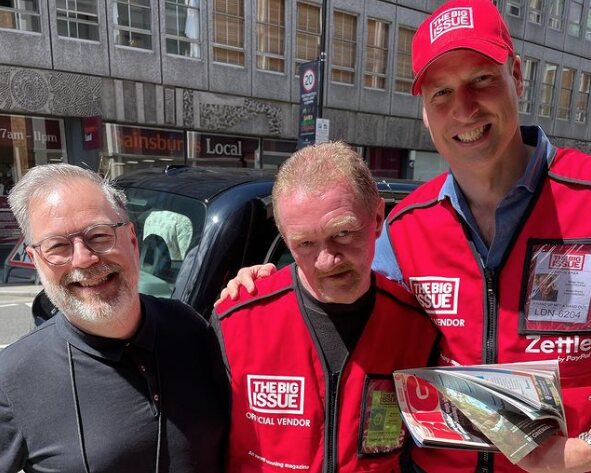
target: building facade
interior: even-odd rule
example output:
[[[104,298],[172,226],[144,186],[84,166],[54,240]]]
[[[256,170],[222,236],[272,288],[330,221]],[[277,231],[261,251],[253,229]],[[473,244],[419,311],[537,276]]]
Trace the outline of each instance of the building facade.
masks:
[[[140,167],[171,163],[263,167],[276,166],[295,149],[298,133],[300,90],[298,66],[326,54],[322,116],[330,120],[330,139],[341,139],[359,147],[376,174],[424,180],[446,169],[421,121],[421,100],[409,94],[412,78],[410,47],[412,35],[423,18],[443,2],[427,0],[325,0],[219,0],[10,0],[0,7],[0,187],[4,195],[26,170],[35,164],[64,161],[79,164],[112,176]],[[509,24],[524,69],[525,89],[520,106],[522,123],[540,123],[557,144],[574,146],[591,153],[589,102],[591,83],[591,0],[503,0],[495,2]]]

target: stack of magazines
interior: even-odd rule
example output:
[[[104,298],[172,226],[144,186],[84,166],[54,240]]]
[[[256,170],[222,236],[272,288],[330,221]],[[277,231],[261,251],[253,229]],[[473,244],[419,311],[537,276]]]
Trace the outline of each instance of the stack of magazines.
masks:
[[[551,435],[566,435],[566,424],[561,394],[557,360],[520,363],[423,368],[395,371],[394,378],[399,405],[404,422],[418,446],[441,447],[488,451],[501,451],[512,463],[517,463]]]

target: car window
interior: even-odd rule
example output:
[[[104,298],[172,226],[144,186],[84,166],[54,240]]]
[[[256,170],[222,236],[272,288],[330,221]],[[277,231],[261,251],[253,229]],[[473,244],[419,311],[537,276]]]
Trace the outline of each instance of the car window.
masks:
[[[288,249],[281,235],[277,233],[277,235],[268,251],[264,261],[264,263],[272,263],[279,269],[290,264],[294,262],[293,257],[291,253]]]
[[[133,188],[125,188],[128,201],[128,210],[130,219],[134,224],[139,243],[140,255],[140,292],[169,298],[174,288],[174,283],[186,254],[199,244],[205,220],[206,208],[203,203],[195,199],[170,193]]]

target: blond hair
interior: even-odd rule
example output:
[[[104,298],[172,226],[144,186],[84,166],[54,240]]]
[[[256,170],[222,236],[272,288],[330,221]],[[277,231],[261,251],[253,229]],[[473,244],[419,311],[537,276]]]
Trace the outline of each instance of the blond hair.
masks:
[[[278,227],[279,225],[279,216],[277,215],[278,201],[282,196],[289,195],[296,191],[313,192],[326,189],[332,187],[336,184],[345,184],[370,214],[376,210],[379,200],[379,196],[376,184],[367,165],[360,155],[346,143],[338,141],[309,146],[298,151],[283,163],[278,172],[273,188],[272,196]]]

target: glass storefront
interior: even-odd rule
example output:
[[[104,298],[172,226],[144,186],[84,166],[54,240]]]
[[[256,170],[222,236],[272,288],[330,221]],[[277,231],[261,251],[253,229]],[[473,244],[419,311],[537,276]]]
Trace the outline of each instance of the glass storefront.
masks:
[[[236,136],[214,135],[191,131],[187,131],[187,136],[188,148],[187,163],[191,166],[211,166],[234,167],[259,167],[258,163],[260,154],[259,149],[259,139],[248,138]]]
[[[106,153],[101,156],[99,167],[99,173],[110,178],[114,178],[124,173],[143,168],[158,166],[164,166],[172,164],[185,164],[185,133],[181,131],[152,128],[129,126],[107,123],[105,127],[106,143]]]
[[[67,162],[63,120],[47,118],[11,115],[0,115],[0,195],[7,195],[11,188],[24,174],[30,168],[39,164]]]
[[[263,139],[263,150],[261,162],[261,167],[266,168],[277,168],[288,158],[294,153],[296,152],[297,142],[294,141],[271,139]]]
[[[194,131],[182,131],[130,126],[108,123],[105,125],[106,149],[100,158],[99,173],[112,178],[136,169],[175,164],[185,164],[191,166],[252,167],[260,168],[260,139],[247,137],[207,134]]]
[[[395,148],[367,147],[366,150],[366,158],[369,166],[375,176],[391,178],[400,178],[405,177],[403,171],[403,166],[405,159],[405,150]]]

